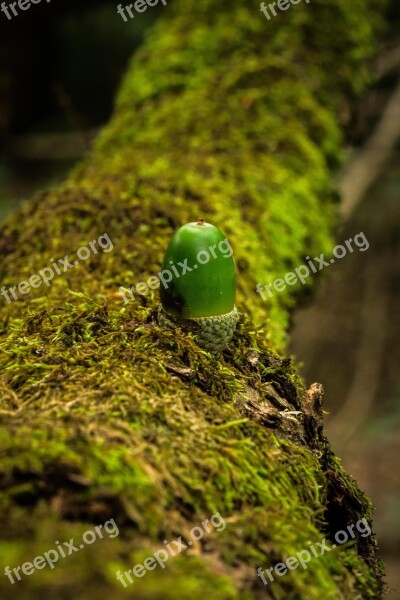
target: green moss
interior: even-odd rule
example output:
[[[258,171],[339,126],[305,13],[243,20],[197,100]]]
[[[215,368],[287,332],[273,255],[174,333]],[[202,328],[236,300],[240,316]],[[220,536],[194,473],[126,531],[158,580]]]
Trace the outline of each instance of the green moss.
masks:
[[[302,407],[302,386],[288,364],[257,344],[264,344],[260,336],[249,337],[249,325],[241,324],[233,348],[220,358],[198,350],[194,342],[177,333],[166,332],[161,338],[151,312],[137,324],[123,310],[109,314],[104,308],[73,295],[66,313],[57,310],[21,321],[3,347],[2,369],[8,370],[3,413],[7,411],[8,430],[0,437],[0,449],[5,458],[1,469],[7,484],[0,509],[9,516],[3,535],[20,540],[5,547],[8,564],[17,565],[40,553],[39,545],[23,543],[28,532],[15,532],[15,511],[19,522],[19,506],[37,507],[44,490],[49,499],[62,495],[62,503],[53,515],[54,526],[45,537],[49,548],[64,534],[67,515],[98,523],[112,517],[118,521],[122,536],[104,560],[122,563],[125,571],[138,561],[137,552],[159,548],[163,539],[174,539],[217,511],[227,520],[226,530],[212,535],[211,547],[225,566],[225,575],[208,575],[206,555],[198,562],[183,554],[165,575],[151,574],[137,585],[143,598],[156,598],[161,588],[172,597],[175,586],[184,586],[184,575],[188,568],[194,578],[187,588],[199,591],[210,588],[211,597],[239,597],[227,583],[227,576],[235,583],[235,564],[251,565],[247,577],[255,587],[255,567],[267,566],[298,552],[310,540],[319,541],[325,528],[328,482],[317,457],[294,441],[305,436],[300,419],[293,432],[274,436],[255,416],[238,407],[238,399],[250,386],[268,399],[272,389],[278,390],[294,410]],[[334,597],[337,589],[351,594],[357,580],[350,566],[340,566],[347,556],[357,573],[363,572],[368,582],[372,576],[354,549],[338,549],[338,557],[321,557],[308,571],[292,575],[274,585],[276,597],[297,597],[313,586],[308,598],[317,598],[322,591]],[[51,580],[47,574],[38,589],[60,589],[66,569],[71,583],[78,585],[82,567],[61,564]],[[261,357],[257,369],[248,362],[250,348]],[[360,504],[355,515],[363,514],[367,504],[358,490],[354,490]],[[34,510],[30,527],[34,530],[43,523]],[[103,570],[100,576],[104,586],[113,585]],[[86,565],[93,577],[101,566]],[[341,468],[330,459],[330,466],[339,476]],[[9,362],[10,353],[17,354],[18,361]],[[132,544],[135,551],[122,559]],[[91,507],[103,503],[100,513]],[[19,585],[24,589],[33,579]],[[30,593],[36,594],[35,582]]]
[[[321,417],[289,362],[275,353],[284,346],[289,316],[298,289],[289,289],[263,302],[255,291],[256,282],[267,283],[304,262],[304,257],[330,251],[335,212],[329,167],[340,160],[339,107],[367,80],[362,65],[372,46],[372,24],[376,16],[371,3],[334,0],[298,5],[273,24],[260,17],[257,6],[245,7],[241,1],[186,0],[172,4],[130,66],[119,93],[115,115],[100,136],[92,154],[61,187],[44,192],[9,219],[2,229],[0,276],[6,288],[17,283],[107,232],[115,247],[111,253],[100,252],[17,302],[0,307],[1,475],[2,557],[13,567],[96,523],[115,518],[121,536],[86,549],[57,567],[34,573],[12,588],[13,598],[87,598],[127,597],[114,575],[116,568],[126,569],[218,511],[228,526],[190,554],[185,553],[135,583],[138,598],[257,598],[266,593],[255,568],[270,566],[356,520],[370,513],[370,504],[334,458],[321,431]],[[158,273],[166,246],[175,228],[199,215],[221,228],[233,245],[239,273],[238,307],[245,315],[225,353],[213,355],[200,350],[191,336],[159,329],[155,317],[158,295],[154,291],[125,305],[119,291]],[[342,547],[275,582],[268,588],[273,598],[300,599],[380,597],[381,583],[374,539],[364,539],[352,547]],[[2,576],[0,590],[6,598],[11,584]]]

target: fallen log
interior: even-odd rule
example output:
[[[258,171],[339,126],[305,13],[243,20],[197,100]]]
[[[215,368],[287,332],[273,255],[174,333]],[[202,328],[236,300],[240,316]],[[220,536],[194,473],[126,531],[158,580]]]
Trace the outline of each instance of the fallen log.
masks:
[[[314,384],[308,391],[283,353],[292,306],[301,290],[295,285],[263,301],[255,287],[286,273],[311,256],[330,251],[337,210],[331,174],[340,159],[341,136],[338,114],[368,81],[366,61],[373,48],[379,2],[316,1],[301,4],[267,22],[257,6],[237,0],[178,0],[170,4],[132,61],[119,92],[114,115],[97,140],[92,151],[61,186],[41,192],[5,222],[0,231],[1,284],[22,294],[0,305],[0,415],[2,550],[5,572],[0,581],[2,598],[126,598],[126,587],[136,599],[251,598],[381,598],[382,570],[371,529],[372,505],[330,450],[323,428],[322,385]],[[126,302],[119,288],[130,288],[159,272],[167,243],[176,228],[200,216],[222,229],[232,245],[237,266],[240,321],[231,344],[221,353],[206,353],[185,332],[162,329],[157,322],[158,290]],[[40,284],[34,276],[60,260],[72,266]],[[108,235],[107,251],[94,242]]]

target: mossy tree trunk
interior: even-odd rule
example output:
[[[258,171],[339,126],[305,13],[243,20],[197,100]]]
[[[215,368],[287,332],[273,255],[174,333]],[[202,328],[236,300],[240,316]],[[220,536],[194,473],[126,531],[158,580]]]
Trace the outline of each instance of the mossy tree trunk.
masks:
[[[12,585],[5,575],[0,580],[2,598],[124,598],[128,594],[115,577],[116,569],[126,570],[219,511],[227,525],[142,578],[136,578],[130,592],[137,599],[316,598],[379,598],[381,593],[381,572],[374,537],[358,537],[354,545],[338,547],[265,587],[256,573],[257,566],[268,568],[358,520],[371,520],[371,505],[332,454],[323,432],[321,387],[315,384],[307,392],[287,359],[276,355],[284,346],[289,315],[298,287],[262,300],[255,290],[256,282],[268,283],[302,263],[305,256],[329,251],[336,210],[329,171],[340,160],[339,110],[366,82],[365,60],[371,52],[379,2],[320,0],[296,5],[270,22],[262,16],[258,4],[232,0],[174,0],[131,63],[119,93],[115,113],[90,155],[60,187],[41,193],[5,223],[0,236],[2,286],[15,286],[67,254],[74,264],[77,250],[106,233],[113,242],[113,251],[96,253],[14,302],[1,304],[1,468],[2,556],[5,565],[17,566],[96,525],[114,517],[120,536],[101,540]],[[156,321],[157,291],[125,304],[118,289],[144,281],[159,271],[165,247],[175,228],[199,215],[223,229],[234,248],[239,280],[238,307],[243,315],[233,341],[222,354],[206,354],[185,334],[161,330]]]

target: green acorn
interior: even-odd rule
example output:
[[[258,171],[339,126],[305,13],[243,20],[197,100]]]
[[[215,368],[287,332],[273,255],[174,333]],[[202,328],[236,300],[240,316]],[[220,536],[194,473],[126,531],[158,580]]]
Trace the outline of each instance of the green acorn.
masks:
[[[166,251],[160,276],[160,294],[161,304],[158,313],[159,324],[170,329],[180,326],[184,331],[193,331],[198,345],[207,350],[222,350],[232,338],[238,319],[238,312],[235,306],[236,284],[236,273],[230,244],[218,228],[200,219],[196,222],[188,223],[177,230]]]

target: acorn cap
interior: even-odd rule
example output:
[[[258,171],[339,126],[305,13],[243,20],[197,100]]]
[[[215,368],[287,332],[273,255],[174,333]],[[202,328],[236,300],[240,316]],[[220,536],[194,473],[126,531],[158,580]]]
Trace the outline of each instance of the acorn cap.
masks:
[[[160,295],[163,310],[178,319],[193,319],[224,315],[232,312],[235,306],[236,284],[236,275],[231,246],[221,231],[214,226],[200,219],[196,222],[189,223],[179,228],[174,235],[167,249],[163,263],[162,271],[168,271],[172,276],[172,280],[164,284],[161,276]],[[164,279],[170,278],[168,274]]]
[[[220,351],[224,349],[231,339],[235,330],[239,318],[239,314],[236,307],[229,313],[223,315],[206,317],[195,319],[178,320],[170,314],[166,313],[160,304],[158,311],[158,321],[160,325],[171,330],[179,326],[183,331],[193,333],[197,343],[200,347],[208,351]]]

